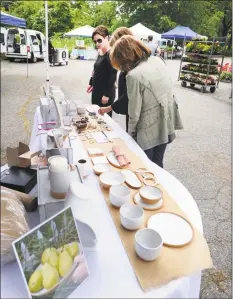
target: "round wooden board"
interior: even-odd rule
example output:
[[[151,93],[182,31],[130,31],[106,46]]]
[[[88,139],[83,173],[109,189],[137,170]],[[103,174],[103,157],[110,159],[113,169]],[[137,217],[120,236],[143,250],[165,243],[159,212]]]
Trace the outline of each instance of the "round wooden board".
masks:
[[[193,239],[194,235],[194,231],[193,227],[189,221],[180,215],[170,212],[163,211],[157,213],[153,215],[149,218],[147,223],[147,227],[156,230],[161,236],[163,240],[163,245],[174,248],[179,248],[187,245],[191,243]],[[170,238],[174,237],[175,236],[180,237],[181,235],[180,231],[184,230],[187,236],[183,237],[184,241],[179,244],[177,244],[178,242],[167,241],[168,237],[162,237],[166,234],[170,234]],[[169,217],[164,216],[164,219],[153,224],[152,222],[155,217],[158,217],[159,214],[167,214],[172,215],[175,220],[177,216],[177,219],[175,222],[173,219],[173,223],[169,222]],[[183,228],[178,230],[178,225],[180,227],[183,220]],[[166,229],[168,233],[162,231]],[[180,221],[179,225],[177,221]],[[173,230],[176,229],[176,232]],[[161,224],[158,223],[160,222]]]

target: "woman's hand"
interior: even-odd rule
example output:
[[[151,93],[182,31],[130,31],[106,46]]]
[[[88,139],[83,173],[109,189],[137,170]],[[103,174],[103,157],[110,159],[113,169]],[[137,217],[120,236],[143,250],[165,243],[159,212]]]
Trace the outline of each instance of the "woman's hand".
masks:
[[[87,89],[87,93],[88,93],[92,92],[93,86],[89,85]]]
[[[106,107],[101,107],[98,111],[98,112],[100,115],[104,115],[106,113],[110,112],[112,109],[112,107],[110,106]]]
[[[103,96],[102,99],[101,103],[102,101],[102,104],[107,104],[109,100],[109,97]]]

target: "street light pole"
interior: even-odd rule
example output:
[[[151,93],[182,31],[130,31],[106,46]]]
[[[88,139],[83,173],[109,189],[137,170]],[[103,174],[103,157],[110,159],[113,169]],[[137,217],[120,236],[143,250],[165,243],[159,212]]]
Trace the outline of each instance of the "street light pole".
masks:
[[[46,43],[46,56],[45,60],[46,64],[46,95],[48,98],[49,94],[49,63],[48,54],[49,56],[48,49],[48,4],[47,0],[45,0],[45,27]]]

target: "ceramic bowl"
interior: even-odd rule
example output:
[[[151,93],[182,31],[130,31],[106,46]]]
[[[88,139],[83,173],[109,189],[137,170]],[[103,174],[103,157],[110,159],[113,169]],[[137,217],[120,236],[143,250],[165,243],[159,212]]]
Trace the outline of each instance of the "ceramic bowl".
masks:
[[[108,189],[112,186],[119,185],[123,184],[125,181],[125,177],[122,173],[118,172],[113,172],[109,171],[111,172],[106,172],[101,174],[100,176],[100,180],[104,188]]]
[[[88,125],[87,122],[88,121],[82,120],[78,121],[76,121],[75,124],[77,128],[77,129],[82,130],[86,129],[87,125]]]
[[[144,186],[139,190],[140,196],[143,201],[148,204],[154,204],[156,203],[161,199],[163,195],[162,191],[158,188],[153,186]]]
[[[140,206],[132,204],[124,204],[120,209],[120,217],[122,226],[129,230],[135,230],[139,228],[143,225],[144,221],[144,211]]]
[[[101,164],[97,164],[93,166],[93,171],[94,169],[95,174],[99,175],[105,172],[107,172],[111,171],[111,168],[109,164],[105,163],[99,163]]]
[[[129,187],[122,185],[118,185],[116,186],[112,186],[110,189],[109,197],[111,202],[113,206],[120,208],[120,207],[128,202],[129,202],[130,198],[130,194],[131,192],[129,188]]]
[[[80,114],[85,114],[86,110],[86,108],[81,106],[78,106],[77,109],[77,113]]]
[[[54,135],[62,135],[64,140],[66,139],[66,138],[69,134],[71,130],[70,130],[63,128],[56,128],[52,130],[49,130],[47,133],[47,134],[53,142],[55,140],[54,137]]]
[[[160,254],[163,244],[163,243],[162,239],[159,233],[154,230],[149,228],[145,228],[138,231],[135,235],[135,249],[138,256],[142,259],[146,261],[152,261],[158,258]]]

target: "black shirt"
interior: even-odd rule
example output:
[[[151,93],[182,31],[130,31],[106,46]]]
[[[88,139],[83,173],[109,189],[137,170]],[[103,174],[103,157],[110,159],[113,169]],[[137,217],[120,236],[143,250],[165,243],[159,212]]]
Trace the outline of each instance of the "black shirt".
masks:
[[[109,56],[109,52],[108,52],[104,55],[98,55],[98,57],[94,65],[94,69],[93,74],[90,80],[89,84],[93,86],[92,97],[94,101],[92,101],[99,105],[103,96],[109,97],[109,103],[111,104],[113,101],[115,97],[115,86],[117,71],[112,67]]]
[[[115,113],[124,115],[128,115],[128,97],[127,92],[126,77],[126,73],[122,72],[121,71],[118,80],[118,99],[111,105],[112,109]]]

